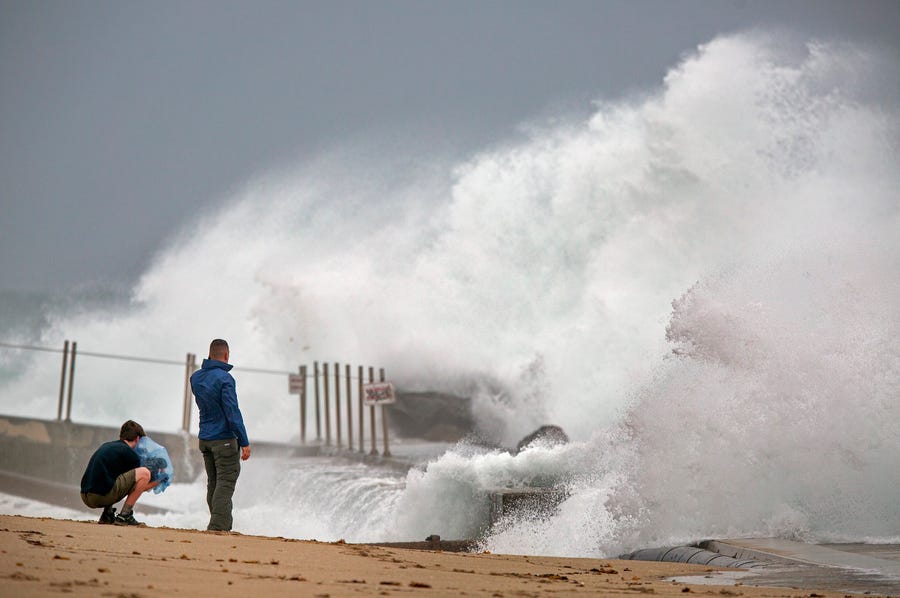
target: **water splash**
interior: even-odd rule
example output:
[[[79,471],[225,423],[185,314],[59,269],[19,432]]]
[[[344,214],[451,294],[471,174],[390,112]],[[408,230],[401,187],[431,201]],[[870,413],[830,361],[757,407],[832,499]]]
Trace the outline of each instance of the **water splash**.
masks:
[[[456,391],[473,396],[482,433],[508,446],[544,422],[562,426],[575,441],[569,448],[528,451],[518,456],[450,454],[410,478],[377,520],[401,520],[399,535],[470,533],[483,518],[471,501],[489,485],[521,482],[549,473],[570,495],[550,519],[507,521],[485,543],[494,549],[562,554],[615,554],[617,550],[709,535],[772,534],[821,539],[898,536],[898,396],[900,388],[900,229],[897,62],[873,50],[823,42],[803,43],[756,33],[717,38],[689,55],[644,97],[600,103],[588,121],[532,127],[523,140],[499,144],[458,164],[408,162],[404,177],[377,160],[346,160],[340,152],[296,173],[257,180],[231,202],[201,217],[159,257],[134,290],[131,309],[56,320],[43,334],[47,343],[77,336],[109,351],[164,353],[178,346],[201,354],[210,337],[230,338],[234,361],[287,369],[314,358],[384,364],[399,386]],[[180,378],[164,389],[159,378],[122,366],[88,374],[100,404],[78,406],[77,417],[123,417],[139,398],[156,406],[137,418],[149,428],[175,428],[180,411]],[[285,440],[293,434],[295,403],[271,398],[284,395],[283,383],[244,376],[237,384],[251,436]],[[2,395],[39,413],[55,406],[55,385],[28,371]],[[336,519],[325,528],[350,529]]]

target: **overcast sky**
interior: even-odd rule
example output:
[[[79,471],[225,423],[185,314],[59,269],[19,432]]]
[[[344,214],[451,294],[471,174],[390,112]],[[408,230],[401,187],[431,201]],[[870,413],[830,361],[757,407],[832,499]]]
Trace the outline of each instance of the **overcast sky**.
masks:
[[[434,137],[434,146],[469,151],[511,135],[518,124],[562,106],[589,109],[591,100],[656,87],[680,56],[717,35],[760,26],[789,27],[803,33],[900,46],[900,0],[812,1],[697,0],[497,1],[189,1],[179,2],[0,0],[0,289],[58,289],[85,282],[131,282],[140,274],[153,252],[199,208],[214,205],[246,181],[268,169],[313,158],[330,147],[395,130]]]

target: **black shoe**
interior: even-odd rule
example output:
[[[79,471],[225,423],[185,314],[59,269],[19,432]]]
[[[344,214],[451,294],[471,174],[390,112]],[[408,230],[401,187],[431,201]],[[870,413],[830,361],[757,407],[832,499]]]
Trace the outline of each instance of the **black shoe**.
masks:
[[[126,515],[120,514],[115,517],[114,523],[115,525],[130,526],[139,526],[144,524],[134,519],[133,512]]]
[[[104,507],[103,511],[98,521],[99,524],[111,524],[115,522],[116,516],[116,510],[113,506]]]

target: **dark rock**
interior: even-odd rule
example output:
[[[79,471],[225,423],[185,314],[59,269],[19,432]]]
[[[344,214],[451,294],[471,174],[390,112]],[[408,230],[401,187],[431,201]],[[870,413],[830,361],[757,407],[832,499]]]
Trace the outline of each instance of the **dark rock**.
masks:
[[[546,445],[554,445],[565,444],[569,442],[568,436],[559,426],[551,425],[544,425],[522,439],[517,445],[515,453],[519,453],[527,447],[535,443],[540,443]]]
[[[474,429],[474,422],[471,412],[471,399],[434,392],[409,392],[397,391],[397,402],[389,407],[388,426],[397,435],[404,438],[418,438],[438,442],[456,442],[470,435]]]

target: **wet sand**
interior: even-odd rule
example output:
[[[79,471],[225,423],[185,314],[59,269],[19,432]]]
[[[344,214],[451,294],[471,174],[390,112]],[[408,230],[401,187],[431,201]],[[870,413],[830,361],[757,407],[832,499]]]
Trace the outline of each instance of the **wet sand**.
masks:
[[[697,565],[616,560],[456,553],[309,541],[166,528],[122,527],[79,521],[0,515],[0,595],[21,597],[57,595],[145,597],[158,596],[391,596],[539,596],[553,594],[593,596],[676,595],[797,597],[802,596],[842,596],[846,593],[790,588],[771,588],[730,585],[726,575],[717,586],[716,569]],[[666,580],[673,577],[697,576],[688,582]]]

